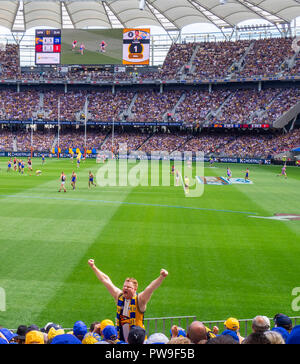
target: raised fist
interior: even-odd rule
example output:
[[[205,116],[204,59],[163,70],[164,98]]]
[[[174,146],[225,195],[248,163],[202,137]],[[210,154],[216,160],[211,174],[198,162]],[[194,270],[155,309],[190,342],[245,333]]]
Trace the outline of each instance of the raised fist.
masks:
[[[160,274],[161,277],[166,278],[168,275],[168,271],[164,269],[161,269]]]

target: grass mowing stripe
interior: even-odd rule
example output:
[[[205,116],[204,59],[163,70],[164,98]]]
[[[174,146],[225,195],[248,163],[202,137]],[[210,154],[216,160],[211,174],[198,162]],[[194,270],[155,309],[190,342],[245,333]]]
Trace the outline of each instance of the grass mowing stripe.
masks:
[[[0,195],[0,197],[11,198],[17,198],[36,199],[69,201],[93,202],[107,204],[120,204],[138,206],[151,207],[174,208],[179,209],[183,209],[203,211],[223,212],[227,213],[248,214],[256,215],[257,213],[253,212],[237,211],[230,210],[214,209],[196,207],[180,206],[172,205],[156,204],[138,203],[136,202],[118,201],[98,200],[71,198],[47,197],[43,196],[36,196],[14,195]]]

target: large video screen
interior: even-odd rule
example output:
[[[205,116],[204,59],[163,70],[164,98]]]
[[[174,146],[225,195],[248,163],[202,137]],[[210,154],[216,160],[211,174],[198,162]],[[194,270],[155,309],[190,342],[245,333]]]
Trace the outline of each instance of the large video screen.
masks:
[[[62,32],[62,41],[61,64],[64,65],[92,65],[103,64],[107,65],[112,64],[122,64],[123,58],[122,59],[123,36],[123,29],[104,29],[74,30],[68,30],[64,29]]]

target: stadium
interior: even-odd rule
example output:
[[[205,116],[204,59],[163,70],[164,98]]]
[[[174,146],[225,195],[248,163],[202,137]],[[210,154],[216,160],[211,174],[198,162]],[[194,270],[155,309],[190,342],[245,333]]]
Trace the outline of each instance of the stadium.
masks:
[[[137,344],[148,343],[200,344],[213,343],[300,343],[300,194],[300,2],[294,0],[136,0],[67,1],[0,1],[0,239],[1,253],[0,276],[0,343],[121,343]]]

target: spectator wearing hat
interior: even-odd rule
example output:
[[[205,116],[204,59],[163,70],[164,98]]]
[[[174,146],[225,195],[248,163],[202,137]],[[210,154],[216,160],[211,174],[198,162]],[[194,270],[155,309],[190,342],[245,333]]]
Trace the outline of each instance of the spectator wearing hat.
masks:
[[[103,330],[102,332],[103,338],[103,340],[111,344],[116,344],[118,339],[118,332],[115,326],[111,325],[106,325]]]
[[[169,343],[169,340],[167,336],[162,333],[155,333],[151,335],[150,335],[145,342],[145,344],[165,344]]]
[[[137,280],[133,278],[126,278],[122,290],[116,287],[108,276],[97,268],[93,259],[89,259],[88,263],[94,272],[96,276],[104,285],[108,290],[112,297],[114,298],[117,305],[117,327],[119,340],[123,341],[127,341],[130,329],[133,326],[139,326],[144,328],[144,314],[146,310],[147,304],[150,300],[153,293],[162,283],[168,275],[168,271],[161,269],[159,277],[149,284],[144,291],[138,294],[137,292],[138,284]]]
[[[292,321],[288,316],[281,313],[274,315],[274,319],[275,327],[281,327],[288,331],[289,332],[291,332],[292,328],[293,328]]]
[[[45,344],[44,335],[42,332],[34,330],[30,330],[30,331],[26,333],[25,340],[25,344]]]
[[[17,342],[17,344],[25,344],[25,336],[28,329],[26,325],[20,325],[17,330],[16,332],[17,336],[15,338],[15,342]]]
[[[146,333],[145,329],[139,326],[132,326],[129,332],[128,339],[128,344],[135,345],[145,344],[144,343],[146,337]]]
[[[241,336],[239,331],[240,327],[239,321],[236,318],[230,317],[224,323],[226,330],[223,331],[222,334],[223,335],[229,334],[230,335],[232,331],[238,338],[240,344],[244,339],[245,338]],[[235,339],[235,335],[233,338]]]
[[[82,343],[78,338],[71,334],[64,334],[62,335],[58,335],[54,337],[51,343],[52,344],[82,344]]]
[[[82,321],[76,321],[73,327],[73,335],[81,341],[83,340],[83,339],[87,333],[87,328],[86,324]]]

